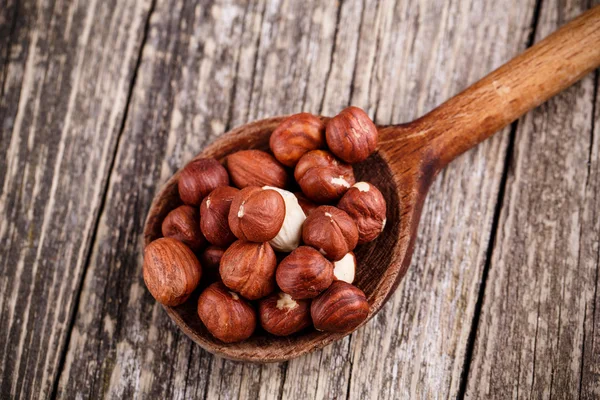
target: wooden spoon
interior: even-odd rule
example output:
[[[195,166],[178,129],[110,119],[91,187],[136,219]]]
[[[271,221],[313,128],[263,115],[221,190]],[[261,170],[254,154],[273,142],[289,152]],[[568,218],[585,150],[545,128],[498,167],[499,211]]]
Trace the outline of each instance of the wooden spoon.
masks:
[[[356,251],[360,266],[355,284],[366,292],[370,307],[369,318],[375,315],[398,286],[410,263],[423,204],[430,185],[438,172],[459,155],[476,145],[530,110],[571,85],[600,65],[600,5],[583,14],[528,50],[418,120],[406,124],[379,127],[379,150],[365,162],[355,165],[357,180],[367,180],[379,187],[386,198],[388,206],[387,225],[383,234],[374,242],[362,246]],[[183,305],[176,307],[165,307],[169,315],[186,334],[206,350],[231,359],[259,362],[272,362],[290,359],[322,347],[347,335],[318,332],[313,329],[290,337],[279,338],[258,330],[250,340],[234,344],[225,344],[212,337],[203,326],[196,313],[198,293]],[[253,148],[267,149],[270,134],[285,117],[277,117],[254,122],[237,128],[222,136],[199,154],[196,158],[213,157],[220,159],[237,150]],[[161,223],[168,212],[180,204],[177,187],[178,171],[165,185],[152,203],[144,231],[144,246],[161,236]]]

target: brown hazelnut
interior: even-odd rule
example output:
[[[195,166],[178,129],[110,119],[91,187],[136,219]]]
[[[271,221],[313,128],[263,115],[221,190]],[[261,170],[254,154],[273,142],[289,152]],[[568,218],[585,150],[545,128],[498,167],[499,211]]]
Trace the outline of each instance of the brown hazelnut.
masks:
[[[335,261],[342,259],[345,255],[356,247],[358,240],[358,231],[355,223],[347,213],[333,206],[320,206],[311,213],[304,222],[302,235],[304,243],[318,249],[324,256],[330,260]]]
[[[200,229],[200,215],[197,209],[191,206],[183,205],[171,211],[164,219],[162,225],[162,233],[164,237],[177,239],[186,245],[193,251],[197,251],[205,245],[206,241]]]
[[[220,273],[223,283],[230,289],[241,294],[244,297],[250,300],[255,300],[263,297],[271,293],[275,288],[275,274],[277,263],[275,253],[268,243],[259,243],[245,242],[240,240],[233,243],[224,253],[221,259],[220,266]]]
[[[264,189],[259,187],[251,186],[241,190],[234,196],[229,213],[228,220],[230,229],[237,238],[242,240],[256,242],[265,242],[271,240],[277,235],[283,224],[286,212],[285,202],[281,194],[274,190]]]
[[[311,200],[320,203],[326,203],[339,200],[341,197],[355,182],[353,170],[351,166],[339,161],[329,152],[322,150],[314,150],[304,154],[296,166],[294,174],[296,180],[305,196]]]
[[[180,198],[185,204],[199,206],[203,198],[209,194],[213,190],[217,187],[229,185],[229,177],[226,170],[217,160],[210,158],[206,158],[192,161],[186,165],[179,175],[178,183],[178,187]]]
[[[375,239],[384,229],[386,222],[386,202],[382,194],[376,187],[369,183],[365,182],[358,182],[346,192],[338,204],[338,208],[344,210],[355,222],[357,226],[359,235],[358,243],[361,244],[369,242]]]
[[[351,106],[345,109],[339,114],[329,121],[326,128],[326,141],[331,152],[341,159],[349,163],[354,163],[363,161],[376,150],[378,138],[378,131],[375,125],[365,112],[359,108]]]
[[[285,119],[273,132],[270,138],[270,147],[276,159],[283,164],[289,167],[295,166],[299,160],[306,152],[324,147],[325,141],[325,125],[322,120],[318,117],[308,113],[299,113],[291,116]]]
[[[356,268],[356,258],[353,252],[349,252],[342,259],[333,263],[334,268],[333,272],[335,280],[339,280],[344,281],[348,283],[353,283],[355,278]]]
[[[162,304],[169,306],[176,306],[184,303],[199,283],[202,274],[200,264],[193,252],[185,245],[176,239],[168,238],[160,238],[150,243],[145,249],[144,253],[143,276],[147,287],[155,299]]]
[[[218,339],[226,343],[230,343],[242,341],[250,337],[254,331],[256,326],[256,313],[250,304],[235,293],[230,291],[220,282],[215,282],[203,291],[198,300],[197,312],[201,320],[211,334]]]
[[[204,250],[200,256],[200,262],[202,266],[203,270],[203,274],[206,279],[204,280],[213,281],[220,280],[219,268],[220,266],[220,261],[224,253],[224,249],[216,246],[209,246]]]
[[[204,198],[200,207],[200,227],[206,238],[211,244],[222,247],[226,247],[237,239],[229,227],[228,217],[233,197],[240,191],[235,188],[227,186],[223,186],[217,188],[211,192],[208,196]]]
[[[263,151],[257,150],[244,150],[232,154],[227,157],[227,167],[234,185],[241,189],[250,186],[272,186],[282,188],[286,187],[288,180],[288,174],[284,167],[271,155]]]
[[[343,281],[335,281],[326,291],[313,300],[311,307],[311,314],[314,326],[317,330],[329,332],[344,333],[350,332],[360,325],[367,317],[369,313],[369,304],[364,293],[356,287]]]
[[[276,275],[277,284],[281,290],[297,299],[313,298],[330,286],[333,280],[333,265],[323,255],[313,248],[308,246],[300,246],[283,259],[277,268]]]
[[[318,205],[309,200],[303,193],[299,192],[295,192],[294,194],[298,200],[298,202],[300,206],[304,212],[307,217],[312,211],[318,207]]]
[[[288,294],[280,292],[271,295],[259,302],[259,316],[262,327],[269,333],[279,336],[287,336],[306,328],[312,324],[310,313],[310,300],[295,300]]]

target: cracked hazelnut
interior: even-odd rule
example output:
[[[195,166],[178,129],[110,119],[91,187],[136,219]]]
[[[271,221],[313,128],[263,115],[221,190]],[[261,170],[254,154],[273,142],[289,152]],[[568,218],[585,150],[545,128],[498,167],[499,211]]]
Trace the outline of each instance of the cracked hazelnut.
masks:
[[[303,239],[304,243],[313,247],[330,260],[337,261],[341,259],[356,247],[358,240],[358,231],[355,223],[347,213],[333,206],[320,206],[311,213],[307,218],[303,226]]]
[[[163,221],[161,229],[164,237],[176,239],[188,246],[193,251],[198,251],[205,245],[206,241],[200,229],[200,215],[197,209],[187,205],[183,205],[171,211]]]
[[[318,207],[318,205],[309,200],[302,192],[295,192],[294,194],[296,197],[300,206],[304,212],[307,217],[312,211]]]
[[[351,284],[355,280],[356,262],[356,258],[354,253],[350,252],[345,255],[342,259],[333,263],[334,267],[333,273],[336,280],[344,281]]]
[[[234,185],[241,189],[250,186],[272,186],[282,188],[286,187],[288,180],[288,174],[284,167],[272,156],[264,151],[256,150],[244,150],[232,154],[227,157],[227,167]]]
[[[204,275],[207,281],[216,281],[221,279],[219,273],[220,261],[224,253],[224,249],[216,246],[209,246],[204,250],[200,256],[200,262],[202,266]]]
[[[200,264],[193,252],[184,244],[174,238],[160,238],[150,243],[145,249],[144,254],[143,275],[146,286],[155,299],[162,304],[169,306],[176,306],[184,303],[199,283],[202,273]]]
[[[200,226],[203,233],[206,238],[211,244],[222,247],[226,247],[237,239],[229,227],[228,217],[233,197],[240,191],[235,188],[227,186],[223,186],[217,188],[211,192],[208,196],[204,198],[200,207]]]
[[[355,222],[357,226],[359,234],[358,244],[362,244],[374,240],[384,229],[386,222],[386,202],[380,191],[372,184],[365,182],[358,182],[346,192],[338,204],[338,208],[344,210]]]
[[[326,291],[313,300],[311,307],[311,314],[314,326],[317,330],[329,332],[344,333],[350,332],[360,325],[367,317],[369,313],[369,305],[365,295],[361,290],[352,285],[342,281],[335,281]]]
[[[285,204],[285,215],[283,224],[276,236],[269,242],[276,251],[286,252],[290,252],[299,246],[302,234],[302,226],[306,218],[306,216],[297,199],[293,193],[282,189],[266,186],[262,189],[276,191],[283,197]]]
[[[238,240],[231,245],[224,253],[221,259],[220,266],[220,273],[223,283],[230,289],[240,294],[244,297],[250,300],[255,300],[263,297],[271,293],[275,288],[275,274],[277,263],[275,254],[269,243],[258,243],[246,242]]]
[[[290,167],[295,166],[299,160],[306,152],[324,147],[325,141],[325,125],[320,118],[308,113],[299,113],[291,116],[285,119],[273,132],[270,138],[270,147],[276,159],[284,165]]]
[[[354,163],[363,161],[376,150],[378,138],[378,132],[376,126],[368,116],[362,109],[352,106],[345,109],[329,121],[326,128],[326,141],[331,152],[341,159],[349,163]]]
[[[181,172],[178,181],[178,187],[180,198],[185,204],[199,206],[204,197],[217,187],[229,185],[229,177],[226,170],[217,160],[210,158],[192,160]]]
[[[322,150],[313,150],[302,156],[295,169],[294,175],[296,180],[305,196],[311,200],[320,203],[326,203],[339,200],[341,197],[355,182],[353,170],[351,166],[339,161],[329,152]]]
[[[266,242],[271,240],[276,237],[284,222],[286,211],[285,203],[281,194],[276,191],[254,186],[249,186],[239,191],[233,198],[228,217],[229,226],[234,235],[241,240],[255,242]]]
[[[211,334],[218,339],[226,343],[232,343],[242,341],[250,337],[254,331],[256,326],[256,313],[250,304],[235,293],[230,291],[220,282],[215,282],[203,291],[198,300],[197,311],[201,320]]]
[[[307,246],[299,247],[283,259],[277,268],[276,277],[277,284],[281,290],[297,299],[313,298],[330,286],[333,280],[333,267],[332,263],[316,250]]]
[[[310,313],[310,301],[306,300],[295,300],[288,294],[281,292],[273,294],[259,302],[259,316],[262,327],[269,333],[279,336],[287,336],[306,328],[312,324]]]

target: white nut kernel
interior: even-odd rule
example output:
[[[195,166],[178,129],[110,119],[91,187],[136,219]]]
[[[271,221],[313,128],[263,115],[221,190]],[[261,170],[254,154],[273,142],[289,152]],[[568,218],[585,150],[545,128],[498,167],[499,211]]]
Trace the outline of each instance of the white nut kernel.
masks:
[[[355,278],[356,260],[354,254],[351,252],[345,255],[341,260],[334,262],[334,275],[336,279],[352,284]]]
[[[285,216],[283,224],[280,230],[275,237],[269,242],[275,250],[285,252],[290,252],[299,246],[302,234],[302,226],[306,217],[295,195],[291,192],[278,188],[268,186],[264,186],[263,190],[273,190],[278,192],[283,197],[285,205]]]

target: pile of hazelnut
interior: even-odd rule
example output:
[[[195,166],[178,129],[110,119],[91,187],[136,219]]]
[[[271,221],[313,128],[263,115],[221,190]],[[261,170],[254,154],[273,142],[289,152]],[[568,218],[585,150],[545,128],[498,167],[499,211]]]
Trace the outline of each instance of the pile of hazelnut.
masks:
[[[312,325],[319,331],[349,333],[368,317],[369,305],[364,292],[353,285],[356,269],[355,246],[374,240],[382,231],[386,222],[386,203],[380,191],[368,182],[356,182],[351,164],[363,161],[376,149],[378,131],[364,111],[350,106],[325,124],[319,117],[305,113],[290,116],[275,129],[270,138],[270,153],[258,150],[244,150],[228,155],[224,165],[214,159],[198,159],[191,162],[181,171],[178,181],[179,196],[184,204],[171,211],[162,222],[163,237],[152,242],[145,248],[143,274],[146,285],[156,300],[167,306],[176,306],[185,302],[203,279],[203,290],[198,299],[197,310],[199,318],[214,337],[226,343],[242,341],[250,337],[259,323],[265,331],[278,336],[291,335]],[[293,175],[302,193],[292,193],[294,183],[289,178],[293,167]]]

